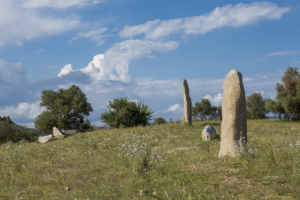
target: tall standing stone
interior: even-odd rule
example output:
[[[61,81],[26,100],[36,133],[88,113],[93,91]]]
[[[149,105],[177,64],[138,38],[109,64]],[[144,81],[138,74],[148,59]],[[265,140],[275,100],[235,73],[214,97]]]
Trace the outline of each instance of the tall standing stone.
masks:
[[[244,87],[242,81],[242,74],[235,70],[231,70],[227,75],[224,82],[223,89],[222,112],[221,137],[221,141],[219,154],[219,158],[228,155],[234,157],[238,155],[240,151],[244,150],[244,148],[247,142],[247,118],[246,103],[245,92]]]
[[[183,86],[183,91],[184,107],[184,111],[182,120],[182,124],[187,124],[191,125],[192,117],[192,104],[191,99],[189,95],[189,88],[186,80],[183,80],[182,84]]]

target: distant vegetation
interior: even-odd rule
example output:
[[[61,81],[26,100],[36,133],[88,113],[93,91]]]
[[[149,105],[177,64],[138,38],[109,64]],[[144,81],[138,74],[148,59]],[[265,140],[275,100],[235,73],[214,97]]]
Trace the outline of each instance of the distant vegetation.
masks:
[[[112,103],[112,101],[109,101],[109,105],[107,107],[107,111],[101,115],[100,119],[107,124],[111,128],[119,128],[119,127],[123,128],[137,126],[142,125],[146,125],[151,119],[153,112],[148,106],[141,102],[139,102],[129,101],[126,96],[125,98],[115,98]]]
[[[195,106],[192,107],[192,116],[196,119],[201,121],[206,120],[215,120],[222,119],[222,107],[220,106],[212,106],[209,100],[204,98],[199,102],[197,102],[196,101]]]
[[[154,124],[158,124],[158,125],[162,124],[166,124],[167,123],[165,119],[161,117],[157,118],[154,119]]]
[[[9,142],[7,141],[17,142],[23,139],[29,141],[36,141],[36,136],[37,138],[36,132],[35,132],[32,130],[28,131],[26,127],[16,125],[15,123],[11,121],[9,116],[5,117],[6,116],[2,117],[0,115],[0,143]]]

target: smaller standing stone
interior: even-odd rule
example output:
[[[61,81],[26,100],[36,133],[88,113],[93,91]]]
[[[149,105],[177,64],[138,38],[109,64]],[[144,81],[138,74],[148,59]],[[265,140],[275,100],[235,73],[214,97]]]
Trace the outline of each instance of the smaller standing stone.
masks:
[[[211,139],[216,133],[216,132],[213,126],[209,125],[207,125],[202,132],[202,139],[205,141],[207,141]]]
[[[44,143],[48,141],[52,138],[52,135],[51,134],[46,136],[41,136],[38,138],[38,142],[40,143]]]
[[[182,121],[182,125],[187,124],[191,125],[192,117],[192,104],[191,99],[189,95],[189,88],[186,80],[183,80],[182,84],[183,88],[183,92],[184,106],[184,111]]]
[[[58,137],[63,136],[62,132],[58,129],[55,127],[53,127],[53,136],[57,138]]]

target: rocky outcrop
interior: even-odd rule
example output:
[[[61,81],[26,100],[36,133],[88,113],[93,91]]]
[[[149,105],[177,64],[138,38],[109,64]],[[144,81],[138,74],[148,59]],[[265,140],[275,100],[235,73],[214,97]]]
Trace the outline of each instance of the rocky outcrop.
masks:
[[[220,149],[219,154],[219,158],[227,155],[233,157],[239,155],[239,152],[243,150],[247,142],[247,118],[246,103],[245,92],[242,80],[242,74],[235,70],[231,70],[226,77],[224,82],[223,89],[222,112],[221,137]]]
[[[53,136],[57,138],[58,137],[64,136],[63,135],[63,134],[60,130],[55,127],[53,127]]]
[[[207,125],[202,132],[202,139],[205,141],[207,141],[213,138],[216,133],[216,132],[213,126],[209,125]]]
[[[183,92],[184,106],[184,111],[182,120],[182,124],[187,124],[191,125],[192,117],[192,104],[191,99],[189,95],[189,88],[186,80],[183,80],[182,84],[183,88]]]

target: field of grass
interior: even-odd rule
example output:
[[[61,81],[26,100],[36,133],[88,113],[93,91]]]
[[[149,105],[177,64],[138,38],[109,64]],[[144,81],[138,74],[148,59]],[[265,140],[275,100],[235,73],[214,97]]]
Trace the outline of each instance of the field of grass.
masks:
[[[248,143],[247,152],[237,158],[218,158],[220,143],[218,139],[207,142],[201,141],[201,132],[209,122],[195,122],[190,126],[173,123],[162,125],[156,125],[123,129],[110,129],[84,133],[52,141],[42,144],[22,142],[18,143],[6,143],[0,146],[0,199],[71,199],[75,200],[110,199],[300,199],[300,123],[265,119],[267,120],[248,120]],[[213,121],[209,123],[214,126],[218,134],[220,135],[221,121]]]

